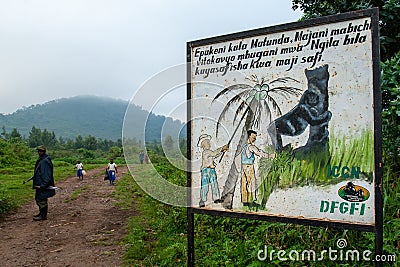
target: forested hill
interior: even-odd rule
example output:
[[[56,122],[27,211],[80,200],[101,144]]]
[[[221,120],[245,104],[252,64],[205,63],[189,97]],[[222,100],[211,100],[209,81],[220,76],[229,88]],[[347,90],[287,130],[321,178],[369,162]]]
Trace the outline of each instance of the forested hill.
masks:
[[[74,97],[58,99],[45,103],[22,108],[11,114],[0,114],[0,127],[4,126],[7,132],[16,128],[22,136],[29,137],[29,133],[33,126],[43,130],[54,131],[57,138],[60,137],[74,139],[79,135],[83,137],[90,135],[100,138],[114,140],[121,138],[123,121],[128,103],[127,101],[110,98],[93,96],[78,96]],[[161,129],[164,137],[169,134],[175,132],[173,129],[182,128],[182,122],[154,114],[150,114],[146,128],[146,141],[160,141]],[[148,112],[137,106],[130,106],[130,112],[133,108],[137,122],[133,121],[134,124],[141,125],[140,121],[146,120],[148,116]],[[138,129],[137,135],[129,137],[135,137],[139,140],[144,140],[142,135],[143,129]],[[170,120],[163,128],[165,120]]]

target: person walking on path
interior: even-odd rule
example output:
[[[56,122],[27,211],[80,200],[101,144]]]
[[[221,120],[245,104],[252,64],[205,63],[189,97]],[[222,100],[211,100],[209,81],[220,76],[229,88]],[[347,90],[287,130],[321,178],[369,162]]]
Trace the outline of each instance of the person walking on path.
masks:
[[[117,165],[113,162],[113,158],[111,158],[110,161],[107,166],[106,170],[108,173],[108,174],[110,185],[114,185],[115,183],[116,177],[116,173],[118,173],[117,169]]]
[[[83,164],[79,161],[81,160],[77,160],[77,163],[74,168],[78,169],[77,170],[77,175],[78,179],[83,180]]]
[[[140,164],[144,164],[143,163],[145,156],[144,152],[142,150],[139,155]]]
[[[46,148],[42,145],[37,147],[39,157],[35,165],[33,179],[33,189],[35,189],[35,201],[39,208],[39,214],[35,215],[33,219],[36,221],[45,220],[47,219],[48,207],[48,198],[55,196],[55,189],[51,189],[51,187],[54,187],[53,165],[50,156],[46,154]]]

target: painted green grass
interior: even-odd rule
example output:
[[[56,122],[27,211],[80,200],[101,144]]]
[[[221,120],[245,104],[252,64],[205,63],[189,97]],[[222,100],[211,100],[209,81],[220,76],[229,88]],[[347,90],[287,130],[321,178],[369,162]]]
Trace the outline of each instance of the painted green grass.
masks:
[[[328,165],[341,167],[346,166],[350,167],[355,166],[360,167],[360,178],[372,182],[374,166],[373,139],[373,133],[370,131],[363,131],[359,137],[355,136],[351,138],[331,136],[328,145],[330,154],[320,153],[311,153],[301,158],[294,156],[292,151],[288,151],[281,153],[273,160],[264,159],[260,160],[259,174],[260,178],[260,186],[259,190],[262,201],[264,207],[272,191],[277,188],[283,189],[293,187],[299,187],[307,185],[316,185],[321,186],[338,183],[349,178],[328,176]]]
[[[331,155],[330,164],[338,166],[360,166],[361,172],[367,175],[373,174],[374,166],[374,145],[373,132],[365,130],[361,132],[360,137],[353,137],[348,139],[344,136],[340,137],[335,137],[332,133],[329,144]],[[369,176],[368,176],[370,183],[373,179]]]

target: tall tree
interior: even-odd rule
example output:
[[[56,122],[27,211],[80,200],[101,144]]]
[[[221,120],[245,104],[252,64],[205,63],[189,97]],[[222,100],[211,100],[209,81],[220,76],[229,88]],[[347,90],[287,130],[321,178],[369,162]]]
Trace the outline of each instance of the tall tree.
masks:
[[[171,150],[173,149],[174,143],[173,139],[171,135],[167,135],[164,140],[163,144],[166,149]]]
[[[13,128],[12,132],[10,134],[10,139],[14,139],[14,138],[18,139],[22,139],[22,137],[18,130],[16,129],[18,128]]]
[[[84,141],[82,136],[80,135],[78,135],[75,139],[75,148],[79,149],[80,148],[84,147]]]
[[[85,138],[84,143],[84,148],[85,148],[89,150],[95,150],[97,147],[97,141],[96,137],[92,136],[93,135],[89,135]]]
[[[39,128],[34,127],[36,126],[32,126],[30,133],[29,131],[28,143],[30,147],[35,147],[39,145],[44,145],[48,147],[53,147],[57,144],[57,140],[54,131],[50,132],[46,129],[43,130],[43,131]]]
[[[2,127],[2,131],[0,135],[3,137],[1,138],[8,139],[8,132],[7,134],[4,124]]]
[[[30,147],[35,147],[42,144],[41,137],[41,131],[40,129],[35,127],[36,126],[32,126],[30,133],[29,131],[28,143]]]

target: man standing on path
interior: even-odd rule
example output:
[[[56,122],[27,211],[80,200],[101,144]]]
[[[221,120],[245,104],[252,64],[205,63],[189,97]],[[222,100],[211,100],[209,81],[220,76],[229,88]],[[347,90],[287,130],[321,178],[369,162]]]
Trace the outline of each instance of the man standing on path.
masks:
[[[48,207],[48,198],[55,196],[55,189],[47,189],[50,187],[54,187],[53,166],[50,156],[46,154],[46,148],[42,145],[37,147],[39,157],[37,161],[36,161],[33,178],[33,189],[37,190],[35,191],[35,201],[39,208],[39,214],[35,215],[33,219],[36,221],[45,220],[47,219]]]

